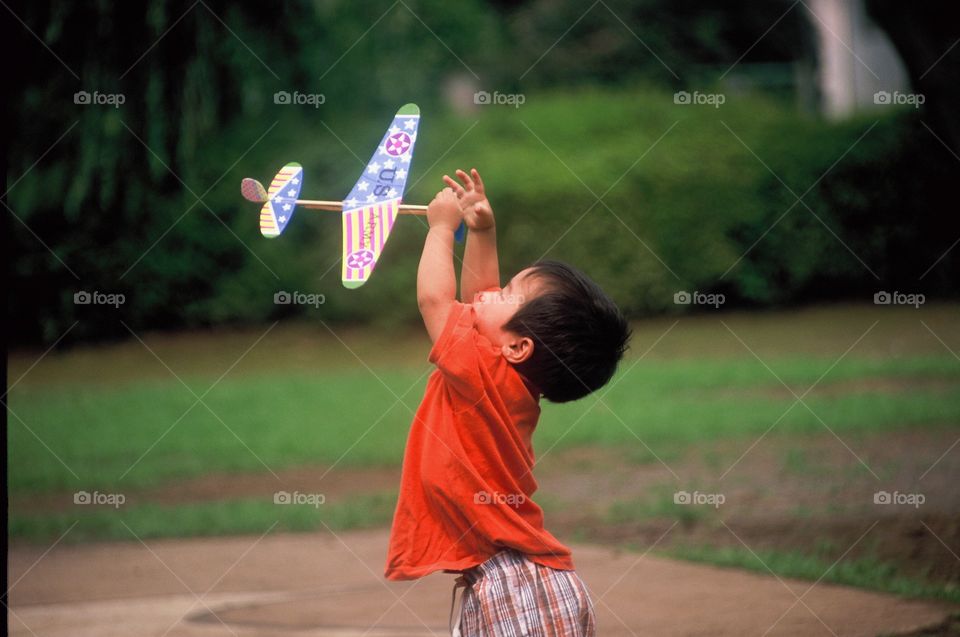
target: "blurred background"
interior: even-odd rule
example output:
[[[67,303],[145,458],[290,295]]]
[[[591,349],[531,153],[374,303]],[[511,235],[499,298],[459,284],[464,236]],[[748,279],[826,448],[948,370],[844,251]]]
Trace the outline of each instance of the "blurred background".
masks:
[[[415,300],[415,274],[426,221],[401,217],[371,281],[354,292],[339,283],[340,236],[337,215],[301,210],[278,240],[259,236],[256,207],[239,196],[241,177],[268,182],[287,161],[304,164],[303,198],[340,199],[349,191],[399,105],[417,102],[423,118],[405,202],[426,203],[456,167],[480,169],[496,212],[503,278],[541,257],[572,261],[598,280],[635,322],[634,346],[607,391],[568,407],[546,406],[535,444],[542,455],[541,502],[560,538],[645,549],[669,532],[657,549],[682,558],[835,581],[911,595],[960,600],[960,505],[955,487],[960,431],[960,226],[955,188],[960,174],[960,34],[946,2],[906,3],[893,0],[642,0],[486,2],[426,0],[364,3],[343,1],[79,3],[51,0],[10,5],[12,35],[23,62],[11,65],[13,92],[6,189],[11,289],[8,305],[12,535],[23,542],[49,541],[70,528],[69,541],[238,533],[260,533],[278,516],[285,530],[389,525],[407,428],[430,369]],[[325,493],[324,507],[279,507],[269,498],[279,488]],[[75,507],[72,493],[124,494],[124,506]],[[280,291],[322,295],[322,304],[275,304]],[[724,506],[687,506],[681,494],[724,494]],[[923,507],[893,498],[889,507],[877,493],[924,495]]]
[[[73,304],[73,291],[88,288],[125,294],[124,319],[133,328],[175,328],[260,322],[310,310],[272,304],[277,286],[322,292],[330,321],[409,323],[417,319],[412,291],[422,231],[417,222],[401,224],[371,287],[357,295],[337,284],[339,243],[335,218],[301,211],[289,235],[270,243],[258,237],[255,207],[238,198],[238,179],[249,175],[266,183],[286,161],[305,165],[305,197],[337,199],[349,190],[398,105],[419,103],[425,120],[406,200],[424,203],[442,186],[439,176],[459,166],[478,166],[488,178],[500,221],[505,271],[519,268],[544,254],[577,262],[599,279],[634,317],[677,311],[672,291],[688,288],[723,293],[730,305],[764,307],[869,296],[883,286],[945,296],[956,292],[958,216],[949,214],[958,145],[956,56],[947,52],[956,30],[932,7],[919,11],[900,2],[827,2],[796,5],[792,2],[646,1],[584,5],[570,2],[460,3],[454,12],[443,2],[384,4],[321,2],[280,4],[151,2],[124,7],[49,2],[24,5],[22,17],[52,50],[44,52],[28,31],[18,32],[31,61],[14,71],[24,83],[12,107],[16,123],[9,151],[8,203],[18,218],[12,225],[15,336],[24,343],[51,344],[78,318],[65,342],[129,335],[115,320],[90,320],[90,308]],[[120,106],[73,103],[77,91],[123,96]],[[723,104],[676,104],[677,91],[723,96]],[[475,104],[476,91],[522,96],[524,103]],[[278,91],[320,96],[311,103],[275,104]],[[879,91],[904,96],[901,102],[874,100]]]

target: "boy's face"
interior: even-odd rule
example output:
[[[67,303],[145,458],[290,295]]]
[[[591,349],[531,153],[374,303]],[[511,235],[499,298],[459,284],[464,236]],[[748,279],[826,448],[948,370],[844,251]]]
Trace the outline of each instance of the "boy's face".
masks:
[[[501,347],[512,343],[519,337],[511,332],[504,330],[503,326],[511,319],[523,303],[533,299],[540,291],[540,283],[536,277],[528,276],[532,270],[528,268],[517,273],[501,290],[480,292],[475,295],[473,304],[477,317],[477,330],[495,345]]]

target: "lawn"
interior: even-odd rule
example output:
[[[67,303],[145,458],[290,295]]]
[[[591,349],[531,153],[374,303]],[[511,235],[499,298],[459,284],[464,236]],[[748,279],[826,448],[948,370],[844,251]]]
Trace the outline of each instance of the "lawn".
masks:
[[[151,487],[212,472],[261,472],[308,464],[356,466],[399,465],[408,426],[431,368],[425,359],[429,345],[419,332],[411,330],[394,353],[382,335],[351,331],[334,336],[324,328],[295,325],[275,327],[251,350],[247,349],[267,330],[225,334],[192,333],[179,339],[163,336],[45,356],[28,374],[37,354],[21,353],[10,361],[10,377],[23,377],[10,394],[10,489],[13,494]],[[638,462],[657,449],[675,449],[725,438],[754,438],[776,422],[777,431],[808,432],[829,427],[837,432],[960,422],[960,361],[936,338],[957,342],[957,307],[945,306],[924,309],[924,327],[915,311],[886,308],[830,308],[764,315],[736,314],[638,322],[631,351],[611,385],[572,406],[546,404],[534,443],[537,450],[606,444],[636,451]],[[909,391],[871,391],[871,382],[896,381]]]
[[[956,519],[957,499],[945,472],[955,467],[947,442],[960,435],[960,306],[943,304],[911,309],[882,306],[828,306],[759,313],[728,312],[636,321],[631,351],[610,386],[573,405],[545,404],[534,442],[545,485],[537,499],[570,540],[611,542],[643,551],[672,520],[690,532],[657,548],[677,557],[816,579],[846,547],[841,537],[871,515],[869,495],[836,495],[856,484],[871,493],[878,484],[917,485],[919,471],[943,454],[925,486],[931,501],[923,511],[900,512],[897,521],[922,515],[932,533],[939,519]],[[19,351],[9,361],[11,538],[46,544],[66,533],[65,542],[263,532],[266,528],[291,531],[386,526],[391,519],[406,433],[431,369],[425,358],[430,345],[416,325],[386,332],[293,322],[231,331],[139,335],[126,341],[51,353]],[[869,552],[853,552],[824,579],[903,594],[960,600],[958,569],[944,569],[943,545],[927,537],[928,556],[900,570],[882,540],[901,532],[884,521]],[[671,494],[677,489],[710,488],[745,450],[751,451],[724,488],[755,506],[704,511],[674,506]],[[329,474],[347,476],[322,506],[276,506],[269,496],[277,482],[298,471],[309,471],[300,483],[306,489]],[[718,519],[738,520],[748,529],[768,506],[779,521],[814,530],[780,549],[777,531],[757,531],[757,554],[741,547],[719,527]],[[73,493],[125,494],[130,501],[119,507],[74,505]],[[927,433],[943,443],[923,451],[893,441]],[[775,441],[784,448],[763,466],[757,440]],[[820,524],[836,517],[849,523],[834,539]],[[592,449],[601,459],[575,467],[568,458]],[[230,483],[252,476],[264,478],[256,493]],[[579,484],[563,494],[565,475],[576,470]],[[217,476],[212,495],[198,495],[207,477]],[[780,497],[768,493],[773,482],[782,486]],[[822,534],[833,541],[825,554]],[[782,505],[788,491],[797,501]]]

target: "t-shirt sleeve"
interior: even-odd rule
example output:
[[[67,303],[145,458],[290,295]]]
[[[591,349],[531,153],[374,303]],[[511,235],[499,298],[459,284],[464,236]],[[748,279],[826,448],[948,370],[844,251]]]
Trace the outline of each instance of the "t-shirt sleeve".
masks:
[[[476,327],[476,315],[472,305],[454,302],[440,336],[435,342],[429,356],[429,361],[437,366],[451,390],[457,392],[464,399],[473,403],[483,397],[484,385],[481,373],[481,358],[478,340],[480,336]]]

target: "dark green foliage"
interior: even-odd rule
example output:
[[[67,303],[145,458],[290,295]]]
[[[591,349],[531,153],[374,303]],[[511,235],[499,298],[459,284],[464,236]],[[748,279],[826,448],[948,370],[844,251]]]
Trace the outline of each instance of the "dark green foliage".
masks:
[[[801,16],[792,10],[756,48],[750,47],[791,3],[695,3],[642,0],[595,5],[540,61],[536,61],[590,5],[543,0],[496,8],[476,0],[450,4],[437,0],[391,4],[323,1],[271,3],[224,2],[73,3],[54,0],[14,8],[50,51],[23,28],[15,36],[25,61],[15,68],[8,170],[12,286],[9,313],[18,343],[51,343],[77,322],[65,341],[128,335],[121,320],[135,330],[266,321],[299,313],[331,322],[415,322],[414,277],[424,230],[422,220],[401,219],[373,280],[358,292],[339,286],[339,229],[336,215],[301,212],[281,239],[264,241],[256,228],[257,206],[241,200],[237,186],[244,175],[266,182],[287,161],[306,166],[305,198],[338,198],[349,189],[395,108],[408,100],[421,104],[425,118],[406,200],[426,202],[439,186],[442,173],[473,164],[484,172],[498,216],[504,275],[542,256],[571,260],[594,276],[631,315],[677,310],[671,295],[681,289],[723,292],[730,303],[768,305],[840,297],[866,298],[879,288],[953,293],[959,260],[951,252],[919,280],[960,234],[956,215],[947,215],[956,161],[925,127],[922,112],[902,112],[832,125],[798,113],[791,99],[722,87],[728,96],[723,108],[676,108],[671,98],[676,86],[705,90],[698,78],[716,78],[750,48],[744,61],[787,63],[801,54],[806,36]],[[457,116],[445,105],[448,83],[459,76],[489,91],[526,93],[522,108],[488,107]],[[127,300],[121,309],[73,305],[77,290],[123,293]],[[327,295],[321,309],[273,305],[278,289]],[[281,90],[324,94],[321,107],[275,105],[272,94]],[[78,90],[124,94],[121,107],[75,105]],[[814,187],[774,226],[796,199],[779,179],[798,195]],[[869,128],[869,132],[831,171],[827,170]]]

